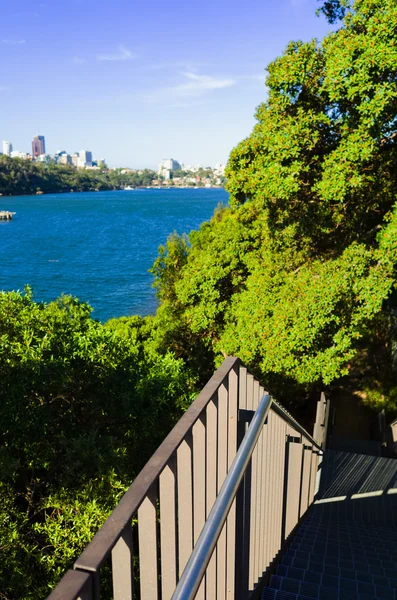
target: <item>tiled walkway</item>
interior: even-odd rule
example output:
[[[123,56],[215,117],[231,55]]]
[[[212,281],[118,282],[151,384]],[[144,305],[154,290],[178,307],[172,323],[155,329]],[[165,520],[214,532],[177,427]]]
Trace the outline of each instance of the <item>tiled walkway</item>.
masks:
[[[316,502],[308,512],[276,571],[262,596],[262,600],[348,600],[397,599],[397,460],[327,450],[323,463],[320,489]]]

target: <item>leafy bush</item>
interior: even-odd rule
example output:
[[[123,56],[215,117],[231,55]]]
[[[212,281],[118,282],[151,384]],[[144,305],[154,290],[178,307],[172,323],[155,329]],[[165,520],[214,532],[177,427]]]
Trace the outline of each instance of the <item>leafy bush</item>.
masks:
[[[29,290],[24,294],[0,292],[0,420],[3,425],[1,433],[0,474],[2,501],[0,512],[0,545],[2,549],[0,572],[0,590],[5,598],[37,598],[45,595],[92,537],[133,479],[191,400],[193,382],[183,363],[170,353],[159,354],[152,349],[151,342],[138,335],[125,335],[110,324],[106,327],[90,318],[90,306],[66,296],[50,304],[35,303]]]

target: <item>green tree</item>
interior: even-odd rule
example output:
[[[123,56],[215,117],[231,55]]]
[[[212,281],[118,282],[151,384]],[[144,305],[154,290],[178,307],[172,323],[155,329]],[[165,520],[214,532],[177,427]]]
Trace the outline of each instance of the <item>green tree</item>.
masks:
[[[322,7],[329,19],[345,18],[340,28],[321,41],[293,42],[268,68],[268,99],[256,111],[257,122],[251,134],[232,151],[226,172],[231,208],[217,213],[210,223],[190,234],[187,254],[178,274],[169,279],[157,273],[159,280],[170,285],[160,310],[166,311],[167,295],[177,300],[179,323],[183,323],[185,334],[210,342],[217,364],[225,354],[238,354],[284,399],[291,385],[300,386],[305,395],[310,388],[327,384],[349,371],[364,352],[377,352],[382,366],[377,376],[380,389],[387,388],[383,403],[388,403],[397,380],[391,356],[397,256],[396,240],[397,158],[397,6],[394,0],[357,0],[352,6],[332,0]],[[170,272],[163,257],[165,272]]]
[[[0,595],[10,600],[44,598],[92,537],[146,461],[190,402],[193,388],[192,379],[182,361],[175,358],[170,352],[158,353],[145,328],[145,320],[140,318],[103,325],[91,319],[89,306],[67,296],[49,304],[35,303],[29,291],[23,295],[16,292],[0,293],[0,376],[2,383],[0,391],[0,488],[2,503],[0,510],[0,546],[2,550],[0,569]]]

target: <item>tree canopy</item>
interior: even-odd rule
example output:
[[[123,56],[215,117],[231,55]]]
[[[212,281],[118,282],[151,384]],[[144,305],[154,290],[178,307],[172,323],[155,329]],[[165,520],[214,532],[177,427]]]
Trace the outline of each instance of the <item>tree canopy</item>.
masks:
[[[158,315],[176,316],[190,334],[209,343],[216,363],[226,354],[237,354],[266,380],[273,391],[283,395],[284,385],[322,386],[349,372],[360,353],[383,349],[377,372],[370,375],[384,393],[384,404],[392,406],[393,389],[397,385],[392,353],[396,317],[395,290],[397,254],[397,6],[394,0],[357,0],[352,6],[332,0],[323,5],[323,12],[333,21],[344,18],[340,28],[326,36],[323,41],[291,42],[283,54],[268,66],[268,98],[256,111],[257,122],[251,134],[231,152],[226,173],[231,207],[219,212],[197,232],[191,232],[186,248],[180,245],[180,266],[175,273],[175,236],[171,239],[154,268],[163,304]]]

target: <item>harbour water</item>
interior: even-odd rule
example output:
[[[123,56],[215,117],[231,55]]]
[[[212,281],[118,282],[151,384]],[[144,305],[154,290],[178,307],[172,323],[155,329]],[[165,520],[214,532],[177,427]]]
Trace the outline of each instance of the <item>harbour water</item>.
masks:
[[[34,299],[38,301],[50,301],[66,292],[93,306],[93,317],[102,321],[124,315],[153,313],[157,305],[152,275],[148,271],[156,257],[159,245],[165,243],[168,235],[174,231],[187,233],[209,219],[218,203],[228,203],[228,193],[220,189],[173,189],[168,190],[138,189],[131,191],[77,193],[36,196],[1,197],[1,209],[16,212],[12,221],[0,221],[0,290],[22,290],[25,284],[32,286]]]

